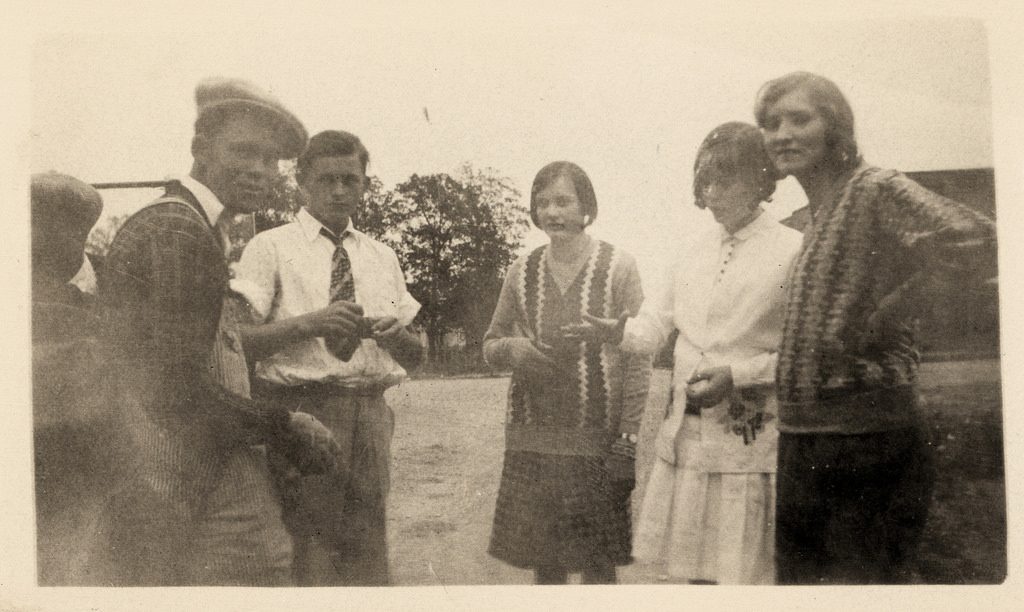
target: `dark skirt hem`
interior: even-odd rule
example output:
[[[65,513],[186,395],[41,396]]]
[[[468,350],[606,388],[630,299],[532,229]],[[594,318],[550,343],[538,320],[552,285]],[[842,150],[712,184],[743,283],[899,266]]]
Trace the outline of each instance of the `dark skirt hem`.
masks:
[[[617,494],[605,467],[603,457],[562,455],[506,450],[488,554],[515,567],[529,569],[545,566],[557,566],[576,572],[607,565],[626,565],[632,562],[629,497]]]

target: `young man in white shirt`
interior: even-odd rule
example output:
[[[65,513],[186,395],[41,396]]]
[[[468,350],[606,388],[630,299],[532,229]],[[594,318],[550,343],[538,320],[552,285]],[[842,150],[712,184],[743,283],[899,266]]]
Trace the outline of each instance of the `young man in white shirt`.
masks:
[[[383,390],[405,379],[406,369],[418,364],[422,351],[419,339],[407,329],[421,305],[409,294],[395,253],[389,247],[354,228],[351,220],[361,204],[367,181],[368,152],[356,136],[341,131],[325,131],[313,137],[298,161],[298,183],[308,201],[292,223],[259,234],[245,247],[231,287],[248,299],[257,323],[242,330],[246,354],[257,363],[256,376],[259,392],[294,409],[313,414],[331,429],[342,448],[339,473],[293,480],[285,495],[290,498],[289,520],[296,543],[295,578],[300,585],[379,585],[388,583],[385,505],[389,484],[390,441],[394,427],[393,414],[383,399]]]

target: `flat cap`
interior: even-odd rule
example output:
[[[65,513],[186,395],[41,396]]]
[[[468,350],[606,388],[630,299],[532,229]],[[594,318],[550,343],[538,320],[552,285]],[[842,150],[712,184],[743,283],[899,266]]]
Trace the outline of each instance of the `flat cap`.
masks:
[[[302,123],[277,99],[248,81],[229,78],[213,77],[202,80],[196,87],[195,95],[199,119],[210,112],[223,109],[234,109],[259,112],[276,126],[280,135],[283,152],[286,158],[293,158],[298,156],[306,145],[308,135]]]
[[[98,191],[88,184],[72,176],[51,171],[52,172],[31,175],[31,208],[33,215],[42,215],[54,218],[60,217],[67,225],[76,224],[82,227],[92,227],[100,217],[103,207],[102,199]]]

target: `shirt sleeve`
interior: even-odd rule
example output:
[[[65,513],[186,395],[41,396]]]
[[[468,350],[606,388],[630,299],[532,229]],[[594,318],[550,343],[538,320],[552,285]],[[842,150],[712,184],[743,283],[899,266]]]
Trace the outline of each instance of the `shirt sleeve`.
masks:
[[[898,174],[884,182],[876,202],[879,227],[888,232],[908,256],[908,263],[916,271],[885,298],[900,311],[916,314],[927,302],[929,297],[935,297],[952,287],[977,285],[996,274],[996,239],[994,222],[980,213],[962,204],[929,191],[904,175]]]
[[[730,366],[734,387],[746,387],[757,385],[773,384],[775,377],[775,373],[778,357],[777,349],[763,352],[749,358],[732,362]]]
[[[389,250],[389,267],[393,283],[393,288],[394,294],[398,296],[395,306],[395,316],[403,326],[407,326],[411,324],[417,315],[421,307],[420,303],[409,293],[405,280],[405,276],[402,270],[396,254]]]
[[[652,355],[658,351],[674,330],[674,289],[675,279],[670,266],[665,276],[665,281],[659,292],[651,299],[644,302],[641,294],[642,305],[637,315],[627,320],[620,348],[624,351]]]
[[[492,368],[505,369],[511,368],[510,351],[512,345],[526,337],[519,320],[519,314],[516,305],[515,278],[517,278],[522,264],[522,259],[513,263],[505,277],[494,313],[489,327],[483,339],[483,352],[485,360]]]
[[[235,265],[235,274],[230,285],[232,290],[246,300],[259,321],[265,321],[269,318],[277,289],[278,281],[276,250],[265,234],[255,236],[245,247],[239,260]]]
[[[785,294],[783,288],[794,260],[802,247],[802,236],[786,226],[779,225],[773,233],[757,236],[759,248],[755,255],[763,261],[775,262],[778,266],[776,276],[762,276],[761,271],[754,280],[762,286],[757,292],[762,298],[754,302],[756,310],[749,314],[749,320],[758,321],[768,330],[776,330],[780,336],[785,317]],[[769,385],[774,384],[778,359],[778,343],[771,343],[770,347],[762,346],[763,350],[746,359],[733,360],[730,365],[734,385],[739,388],[760,385]]]

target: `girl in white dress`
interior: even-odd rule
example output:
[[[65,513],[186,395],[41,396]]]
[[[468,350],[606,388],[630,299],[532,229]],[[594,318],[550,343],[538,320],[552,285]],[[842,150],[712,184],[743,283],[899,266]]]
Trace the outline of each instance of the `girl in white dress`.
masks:
[[[696,206],[710,211],[719,225],[698,239],[672,264],[663,294],[645,302],[638,317],[615,320],[588,318],[578,333],[618,344],[622,350],[655,353],[675,329],[680,330],[674,349],[672,401],[655,440],[655,458],[634,535],[634,558],[665,563],[664,571],[674,580],[702,583],[764,584],[773,582],[775,466],[778,434],[775,425],[774,374],[782,330],[786,274],[801,243],[801,235],[766,215],[761,205],[775,190],[775,174],[765,152],[760,132],[752,125],[735,122],[718,126],[702,142],[695,161],[694,190]]]

